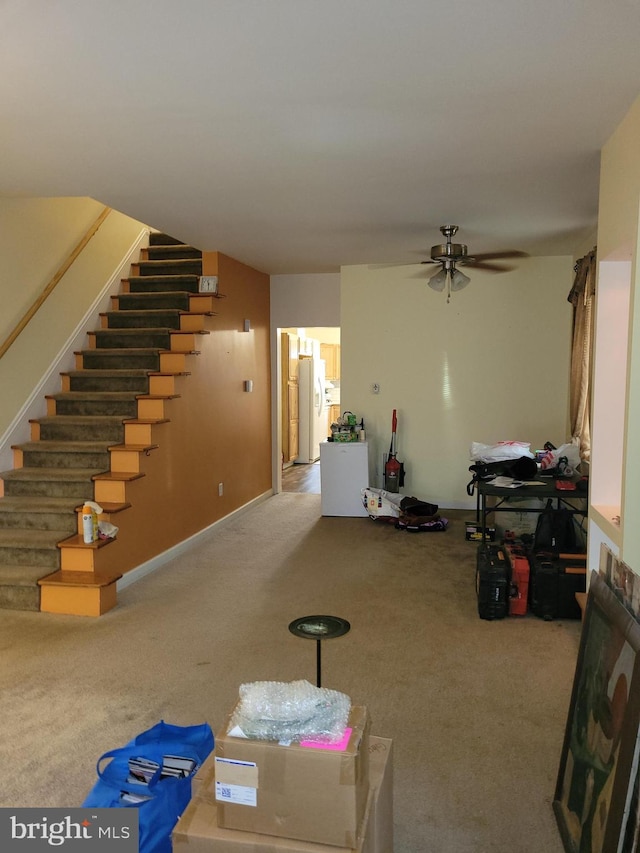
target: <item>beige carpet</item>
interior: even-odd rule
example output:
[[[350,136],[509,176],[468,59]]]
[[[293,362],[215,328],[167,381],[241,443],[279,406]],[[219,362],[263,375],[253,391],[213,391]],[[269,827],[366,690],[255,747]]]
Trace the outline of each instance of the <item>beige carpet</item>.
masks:
[[[395,853],[562,853],[551,806],[581,627],[572,621],[547,623],[532,617],[491,622],[478,619],[474,592],[475,545],[464,540],[463,513],[452,511],[447,533],[411,534],[365,519],[321,518],[319,495],[282,493],[207,534],[191,551],[120,593],[118,607],[100,619],[0,611],[0,718],[2,722],[0,806],[79,806],[95,779],[95,762],[103,751],[120,745],[160,719],[182,725],[208,720],[215,730],[234,703],[240,683],[261,680],[315,679],[315,643],[291,636],[286,626],[296,617],[322,612],[348,618],[353,628],[347,636],[323,644],[323,685],[349,693],[353,702],[369,706],[373,733],[395,741]]]

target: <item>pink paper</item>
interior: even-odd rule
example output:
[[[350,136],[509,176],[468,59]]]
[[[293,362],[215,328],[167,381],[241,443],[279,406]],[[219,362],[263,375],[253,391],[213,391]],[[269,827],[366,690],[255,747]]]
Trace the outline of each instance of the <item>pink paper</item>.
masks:
[[[311,748],[315,748],[338,751],[343,751],[347,748],[352,730],[352,728],[347,727],[341,740],[334,742],[308,741],[300,741],[300,746]]]

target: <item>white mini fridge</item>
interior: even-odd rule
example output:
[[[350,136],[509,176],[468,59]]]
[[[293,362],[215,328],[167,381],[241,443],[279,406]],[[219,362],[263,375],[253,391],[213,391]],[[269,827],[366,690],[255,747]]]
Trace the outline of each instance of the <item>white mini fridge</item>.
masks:
[[[363,503],[362,490],[369,486],[369,442],[334,442],[324,441],[320,445],[321,505],[322,516],[336,516],[367,517],[368,513]]]

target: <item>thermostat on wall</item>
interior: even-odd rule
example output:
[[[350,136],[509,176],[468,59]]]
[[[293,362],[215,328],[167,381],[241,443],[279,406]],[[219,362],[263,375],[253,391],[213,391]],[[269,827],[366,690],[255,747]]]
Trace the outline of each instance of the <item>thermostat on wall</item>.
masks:
[[[218,287],[218,276],[199,276],[199,292],[204,293],[217,293]]]

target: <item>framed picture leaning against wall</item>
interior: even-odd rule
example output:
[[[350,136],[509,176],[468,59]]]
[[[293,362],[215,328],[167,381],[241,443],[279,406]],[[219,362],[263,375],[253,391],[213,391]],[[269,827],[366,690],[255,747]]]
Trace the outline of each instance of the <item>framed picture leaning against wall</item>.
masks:
[[[640,853],[638,845],[638,733],[640,722],[640,626],[596,572],[590,578],[589,590],[553,805],[566,853]]]

